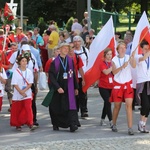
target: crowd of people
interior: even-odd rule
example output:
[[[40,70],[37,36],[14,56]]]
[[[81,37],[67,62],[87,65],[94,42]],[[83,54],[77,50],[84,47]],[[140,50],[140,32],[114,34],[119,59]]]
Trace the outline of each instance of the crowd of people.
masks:
[[[78,118],[79,115],[84,118],[89,116],[87,105],[88,98],[87,96],[87,92],[83,92],[82,88],[85,84],[84,74],[88,63],[90,51],[90,45],[95,37],[95,33],[94,29],[88,30],[87,23],[88,22],[87,11],[83,20],[83,24],[80,24],[76,18],[74,20],[70,31],[58,31],[58,29],[54,23],[49,26],[42,35],[38,34],[41,30],[37,27],[24,33],[21,27],[16,27],[16,32],[10,31],[7,37],[4,34],[4,30],[0,28],[0,112],[2,108],[2,101],[5,89],[11,107],[7,110],[10,112],[10,125],[16,127],[16,130],[22,130],[22,126],[26,124],[32,131],[39,126],[37,119],[36,97],[38,92],[38,72],[45,72],[48,79],[48,85],[50,92],[49,98],[47,102],[49,107],[49,111],[51,122],[53,126],[53,130],[59,130],[59,128],[70,128],[70,132],[75,132],[81,125]],[[132,128],[132,111],[137,103],[141,106],[140,112],[141,116],[138,125],[138,130],[143,133],[150,133],[146,128],[146,123],[149,113],[150,107],[149,86],[150,76],[149,65],[150,47],[147,41],[143,40],[140,44],[142,51],[142,55],[135,56],[135,51],[131,52],[133,35],[131,31],[127,31],[123,38],[119,32],[115,33],[117,55],[113,56],[112,50],[108,46],[104,51],[103,60],[98,69],[102,72],[98,82],[99,93],[104,101],[100,123],[101,126],[105,125],[105,118],[108,117],[110,126],[113,132],[117,132],[117,120],[122,102],[125,102],[128,128],[128,135],[134,135],[134,132]],[[133,83],[135,71],[137,71],[137,81]],[[136,99],[138,93],[141,104],[140,105]],[[111,103],[114,102],[114,107],[112,112]]]

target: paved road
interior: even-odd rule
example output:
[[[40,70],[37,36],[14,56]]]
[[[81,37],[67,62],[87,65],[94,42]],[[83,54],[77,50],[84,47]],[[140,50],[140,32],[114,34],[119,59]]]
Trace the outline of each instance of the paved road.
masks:
[[[8,103],[5,97],[4,99],[3,112],[0,115],[0,150],[110,150],[108,149],[115,150],[150,150],[150,134],[142,134],[137,131],[137,124],[139,117],[139,110],[134,111],[134,124],[133,128],[135,132],[135,136],[129,136],[127,133],[126,114],[125,109],[123,104],[118,120],[118,133],[113,133],[110,129],[109,125],[105,126],[99,126],[100,118],[102,107],[103,102],[99,95],[98,89],[92,88],[88,90],[88,94],[89,100],[88,98],[89,117],[86,119],[81,119],[80,117],[81,127],[78,131],[74,133],[70,133],[68,129],[60,129],[60,131],[53,131],[51,123],[49,118],[48,109],[42,106],[41,102],[47,91],[39,91],[37,99],[38,120],[40,127],[33,132],[29,131],[28,127],[23,127],[23,131],[19,132],[14,129],[14,128],[9,126],[9,119],[10,115],[7,111],[8,107]],[[148,127],[150,130],[150,122],[148,119]],[[108,122],[108,120],[105,121]]]

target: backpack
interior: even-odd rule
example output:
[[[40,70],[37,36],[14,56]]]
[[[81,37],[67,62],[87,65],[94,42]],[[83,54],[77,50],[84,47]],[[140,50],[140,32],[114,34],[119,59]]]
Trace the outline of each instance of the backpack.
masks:
[[[83,52],[81,53],[75,54],[78,55],[85,54],[88,61],[88,56],[86,50],[84,46],[82,46]]]
[[[32,61],[33,65],[33,70],[35,66],[35,61],[32,57],[31,53],[30,52],[30,57]],[[16,58],[17,60],[17,58],[20,54],[20,50],[18,50]]]

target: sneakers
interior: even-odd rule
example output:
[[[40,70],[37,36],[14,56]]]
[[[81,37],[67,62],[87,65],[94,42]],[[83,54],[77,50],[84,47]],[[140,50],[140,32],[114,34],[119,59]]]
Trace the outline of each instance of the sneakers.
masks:
[[[145,131],[143,129],[143,128],[142,124],[139,122],[138,125],[138,130],[141,132]]]
[[[143,126],[143,132],[141,133],[149,133],[149,132],[146,128],[146,126]]]
[[[104,120],[105,119],[101,119],[100,124],[100,126],[106,126],[107,125]]]
[[[110,128],[111,128],[113,124],[112,121],[109,121]]]
[[[133,129],[131,128],[128,129],[128,134],[130,135],[134,135]]]
[[[16,127],[16,129],[17,131],[21,131],[22,130],[21,126],[20,126]]]
[[[139,121],[138,126],[138,130],[142,133],[149,133],[149,132],[146,128],[146,126],[143,126]]]
[[[111,129],[112,129],[113,132],[118,132],[116,125],[112,125]]]
[[[30,128],[30,131],[34,131],[37,127],[33,125],[28,127]]]
[[[39,125],[36,121],[35,123],[34,121],[33,126],[36,126],[38,129]]]

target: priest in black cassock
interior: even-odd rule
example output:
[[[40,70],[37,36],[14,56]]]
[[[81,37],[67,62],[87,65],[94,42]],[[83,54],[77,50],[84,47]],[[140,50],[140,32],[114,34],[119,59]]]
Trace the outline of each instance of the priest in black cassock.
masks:
[[[70,46],[66,43],[62,43],[60,46],[60,53],[51,64],[49,72],[49,75],[51,83],[50,83],[51,88],[53,88],[54,92],[52,99],[52,100],[49,106],[49,110],[53,127],[53,130],[59,130],[59,127],[66,128],[70,127],[70,132],[75,132],[73,131],[77,130],[80,125],[78,118],[76,103],[75,95],[78,95],[78,86],[72,58],[71,58],[67,55],[69,51]]]

